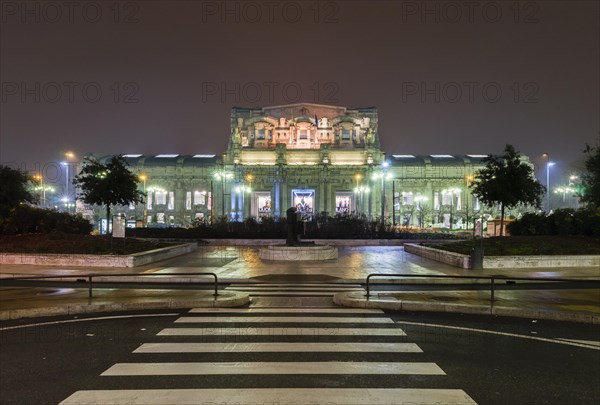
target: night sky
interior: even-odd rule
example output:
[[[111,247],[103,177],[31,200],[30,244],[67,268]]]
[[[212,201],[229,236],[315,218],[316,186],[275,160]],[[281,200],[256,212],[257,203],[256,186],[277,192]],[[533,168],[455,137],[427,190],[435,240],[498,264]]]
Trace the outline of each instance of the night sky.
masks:
[[[584,143],[598,143],[600,131],[599,41],[600,1],[465,2],[461,1],[265,1],[132,1],[61,2],[1,1],[0,17],[1,129],[0,161],[30,171],[51,167],[69,149],[80,157],[88,153],[220,153],[226,150],[230,129],[230,109],[234,106],[250,107],[276,105],[302,101],[356,107],[376,106],[379,110],[379,134],[383,150],[389,154],[476,154],[499,153],[508,142],[540,164],[542,152],[549,152],[560,172],[569,173],[571,163],[580,158]]]

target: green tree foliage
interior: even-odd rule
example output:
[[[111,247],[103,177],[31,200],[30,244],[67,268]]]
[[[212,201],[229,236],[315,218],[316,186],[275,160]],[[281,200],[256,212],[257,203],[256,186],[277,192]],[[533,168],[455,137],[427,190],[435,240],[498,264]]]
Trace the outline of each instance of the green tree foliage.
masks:
[[[527,205],[532,205],[539,208],[541,204],[541,199],[545,189],[534,177],[533,167],[521,160],[521,156],[512,145],[506,145],[503,155],[490,155],[482,160],[487,165],[477,172],[473,191],[483,203],[489,206],[500,205],[501,217],[501,237],[503,230],[505,209],[513,208],[520,204]]]
[[[583,188],[581,196],[581,201],[595,207],[600,207],[600,145],[592,148],[590,145],[586,145],[584,152],[587,155],[584,163],[585,172],[581,176]]]
[[[106,205],[106,211],[107,221],[110,221],[110,208],[114,205],[127,205],[133,203],[143,202],[144,193],[137,189],[138,180],[135,174],[128,169],[128,164],[122,156],[118,155],[111,158],[108,162],[104,164],[93,158],[86,158],[81,171],[75,178],[74,182],[80,189],[79,197],[85,202],[89,204]]]
[[[0,165],[0,218],[5,218],[13,208],[17,207],[24,202],[33,202],[33,197],[27,187],[30,179],[27,174],[20,170],[16,170],[4,165]]]

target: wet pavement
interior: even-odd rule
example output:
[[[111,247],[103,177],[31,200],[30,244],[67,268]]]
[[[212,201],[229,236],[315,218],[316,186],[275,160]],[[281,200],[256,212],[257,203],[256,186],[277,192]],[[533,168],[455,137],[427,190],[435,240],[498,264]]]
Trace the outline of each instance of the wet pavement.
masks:
[[[200,246],[197,252],[136,268],[95,268],[56,266],[0,265],[0,277],[9,277],[31,275],[60,275],[77,277],[83,274],[159,274],[212,272],[217,274],[220,283],[298,283],[346,283],[364,284],[367,276],[373,273],[420,275],[489,276],[523,277],[600,279],[600,268],[536,269],[503,269],[479,270],[461,269],[404,252],[403,247],[340,247],[338,260],[319,262],[264,262],[259,259],[257,247],[224,247]],[[96,290],[92,302],[87,298],[87,289],[2,287],[0,291],[0,310],[41,307],[77,303],[141,302],[163,300],[181,300],[198,298],[203,292],[175,290],[134,290],[108,289]],[[557,290],[497,291],[495,304],[510,308],[539,309],[543,307],[549,310],[575,312],[600,315],[600,289],[581,290]],[[490,291],[403,291],[399,285],[396,290],[377,293],[377,299],[395,301],[402,300],[473,305],[490,305]],[[291,305],[308,305],[315,300],[332,305],[331,297],[311,297],[308,293],[306,297],[285,297]],[[255,297],[254,302],[259,300],[264,304],[270,301],[281,303],[281,298]],[[431,279],[407,280],[403,278],[402,283],[435,282]]]

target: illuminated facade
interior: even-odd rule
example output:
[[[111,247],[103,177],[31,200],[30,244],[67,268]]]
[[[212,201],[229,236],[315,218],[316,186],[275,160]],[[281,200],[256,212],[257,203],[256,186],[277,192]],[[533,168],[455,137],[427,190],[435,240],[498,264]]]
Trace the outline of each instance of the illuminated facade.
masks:
[[[480,155],[451,156],[447,155],[430,155],[426,156],[398,155],[387,156],[380,150],[377,108],[350,108],[304,103],[261,108],[232,108],[229,147],[220,157],[212,155],[125,155],[133,170],[144,175],[146,180],[140,185],[148,194],[145,206],[121,207],[116,210],[131,218],[144,218],[148,224],[187,225],[196,219],[209,221],[223,215],[233,220],[249,217],[284,216],[287,208],[294,205],[307,220],[317,213],[366,215],[371,218],[380,218],[383,209],[388,224],[445,227],[465,228],[465,222],[483,213],[476,198],[469,191],[469,185],[475,172],[482,167]]]

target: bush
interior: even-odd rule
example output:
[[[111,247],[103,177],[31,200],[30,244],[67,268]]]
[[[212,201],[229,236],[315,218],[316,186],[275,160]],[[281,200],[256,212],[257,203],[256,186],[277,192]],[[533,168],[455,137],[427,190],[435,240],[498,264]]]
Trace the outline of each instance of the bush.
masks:
[[[509,224],[507,227],[511,235],[580,235],[585,236],[600,237],[600,209],[593,209],[585,208],[580,210],[566,209],[558,209],[549,215],[542,213],[527,213],[520,219]]]
[[[67,213],[33,207],[26,205],[21,205],[10,210],[9,214],[5,217],[0,218],[0,234],[46,233],[56,232],[64,234],[90,234],[93,228],[91,224],[85,219],[79,215],[74,215]]]
[[[243,222],[229,221],[227,217],[217,217],[213,225],[203,221],[197,222],[192,228],[141,228],[127,229],[127,236],[149,238],[178,239],[233,238],[256,239],[285,239],[287,235],[287,227],[285,218],[264,217],[259,221],[254,218],[247,218]],[[447,233],[419,232],[409,230],[395,231],[391,228],[382,226],[381,222],[377,220],[369,220],[366,216],[344,215],[329,216],[325,213],[317,213],[313,221],[300,223],[300,233],[303,239],[367,239],[384,238],[407,239],[458,239],[455,235]]]

